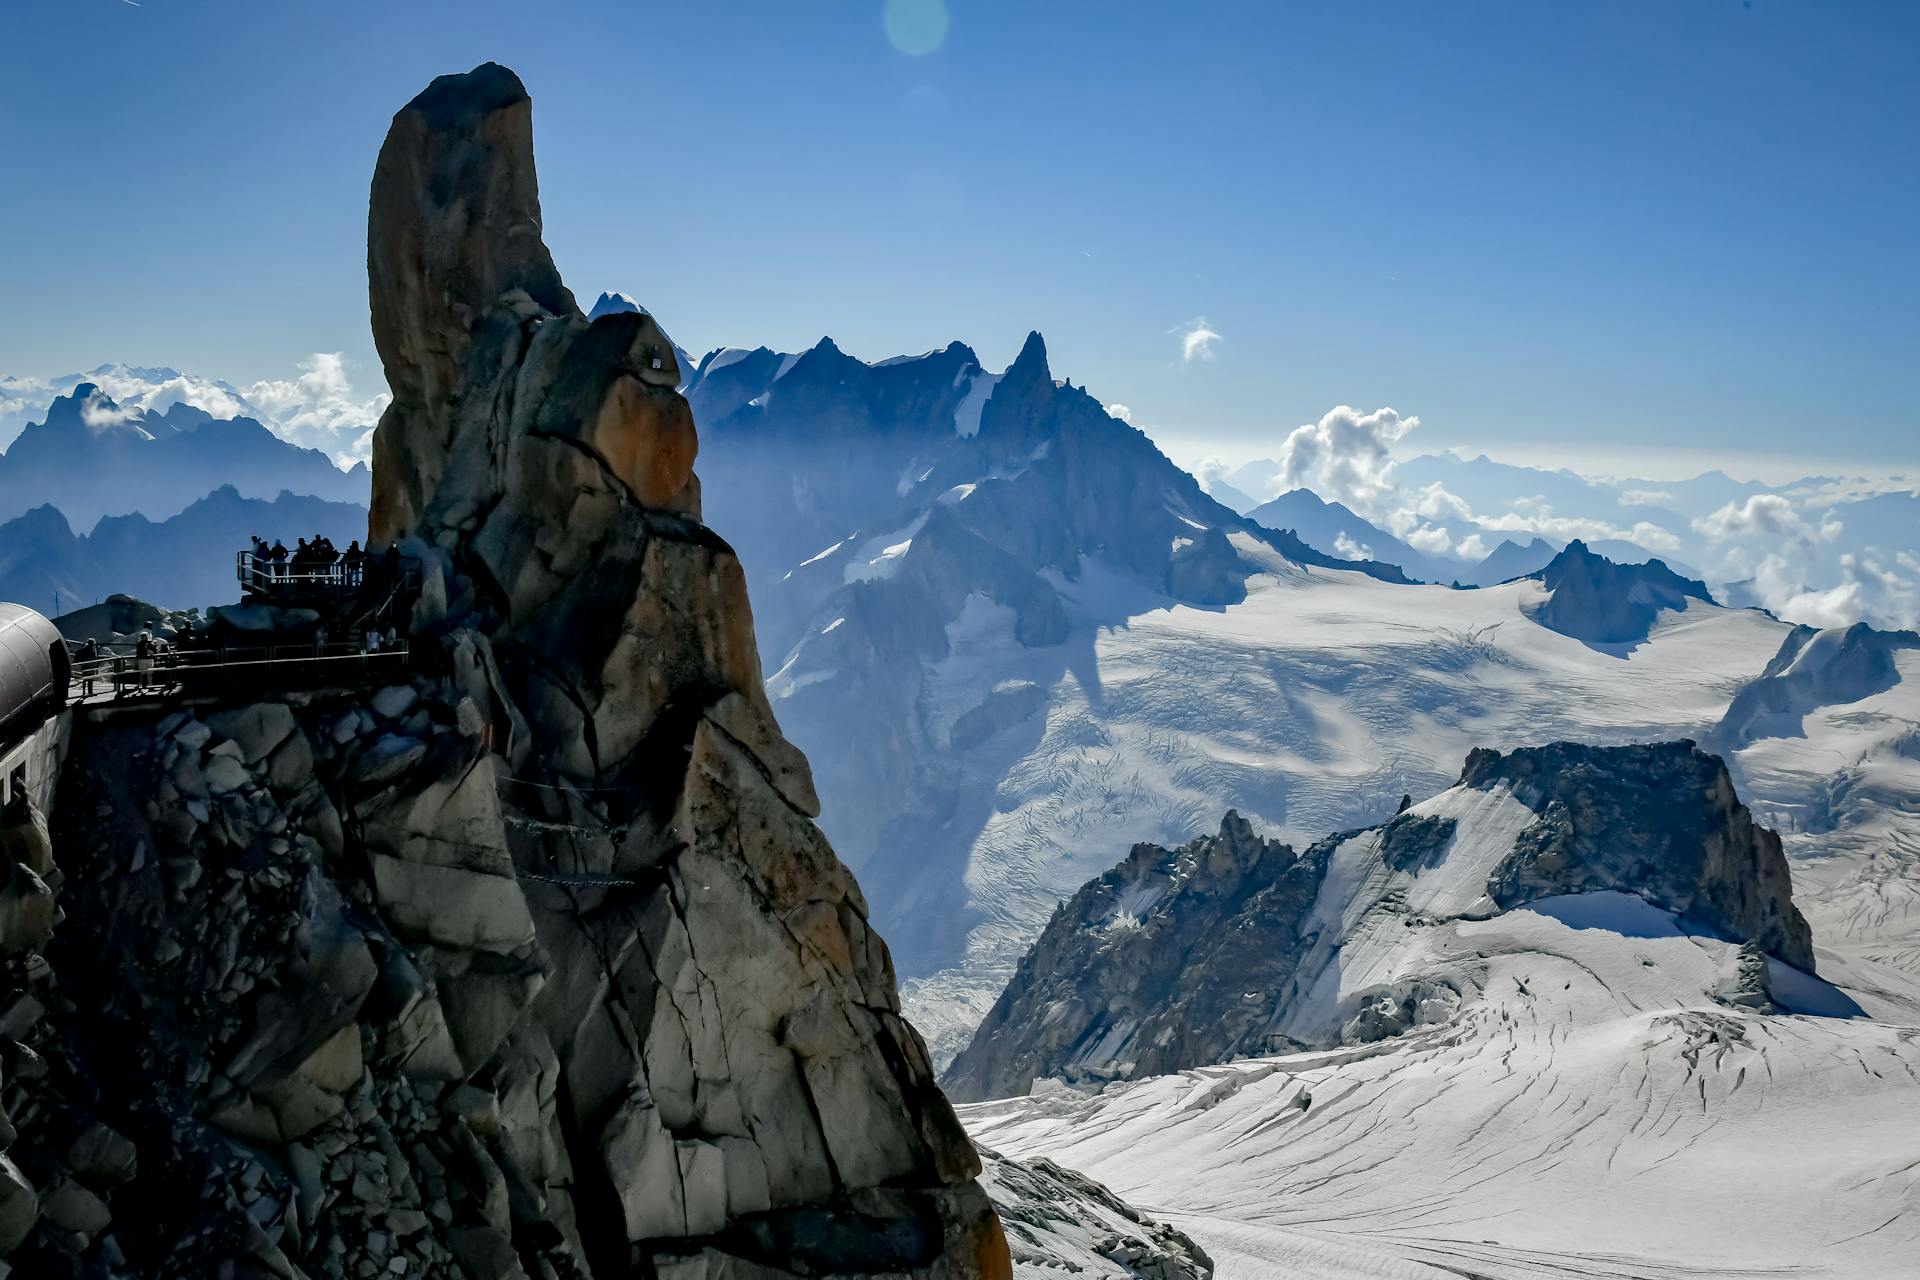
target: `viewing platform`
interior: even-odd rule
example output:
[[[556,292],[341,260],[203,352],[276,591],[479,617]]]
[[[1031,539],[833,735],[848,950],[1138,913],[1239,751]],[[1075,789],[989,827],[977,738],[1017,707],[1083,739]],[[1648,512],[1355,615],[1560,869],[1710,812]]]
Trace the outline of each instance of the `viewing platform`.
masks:
[[[407,636],[421,581],[420,566],[394,552],[368,557],[356,545],[340,555],[318,540],[291,553],[262,545],[235,553],[235,575],[241,589],[238,604],[214,606],[204,627],[160,628],[57,644],[63,663],[51,706],[87,710],[198,699],[254,696],[273,691],[334,689],[402,679],[415,658]]]

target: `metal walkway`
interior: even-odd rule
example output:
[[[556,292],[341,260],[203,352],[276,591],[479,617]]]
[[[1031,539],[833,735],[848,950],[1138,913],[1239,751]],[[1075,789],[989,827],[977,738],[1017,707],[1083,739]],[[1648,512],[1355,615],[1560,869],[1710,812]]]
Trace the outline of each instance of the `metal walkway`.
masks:
[[[245,648],[169,650],[156,654],[145,671],[130,654],[115,654],[73,664],[67,705],[76,709],[143,702],[168,702],[195,697],[257,693],[264,696],[283,690],[349,687],[404,678],[411,669],[411,651],[405,642],[373,652],[345,644],[320,648],[308,643]]]

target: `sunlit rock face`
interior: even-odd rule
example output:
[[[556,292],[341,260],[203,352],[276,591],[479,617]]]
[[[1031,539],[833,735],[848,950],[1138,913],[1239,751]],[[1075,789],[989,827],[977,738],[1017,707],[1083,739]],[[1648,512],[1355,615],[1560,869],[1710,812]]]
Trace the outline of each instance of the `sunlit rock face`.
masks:
[[[418,1276],[503,1280],[707,1280],[848,1275],[1000,1280],[1012,1265],[973,1150],[938,1087],[921,1037],[901,1018],[894,969],[859,888],[819,831],[811,773],[768,709],[741,570],[729,545],[699,522],[693,425],[671,346],[643,311],[580,316],[540,240],[527,95],[509,71],[493,65],[438,81],[396,117],[372,184],[369,255],[374,332],[397,398],[379,428],[372,537],[423,566],[410,663],[315,691],[264,690],[228,705],[122,707],[77,719],[52,824],[23,801],[0,816],[0,1067],[0,1276]]]
[[[1005,1243],[975,1179],[979,1163],[936,1086],[919,1036],[899,1017],[892,966],[857,887],[811,821],[818,808],[805,759],[782,738],[766,700],[742,573],[729,546],[700,524],[695,431],[672,346],[645,311],[582,316],[542,243],[528,97],[510,71],[491,65],[437,82],[397,116],[374,173],[368,257],[374,333],[395,397],[377,432],[371,544],[396,543],[428,561],[424,627],[475,670],[498,671],[491,711],[500,766],[537,785],[514,794],[531,812],[504,818],[513,863],[629,882],[621,891],[527,895],[535,935],[552,972],[531,1009],[559,1066],[552,1085],[576,1179],[587,1169],[618,1218],[577,1218],[586,1252],[717,1276],[736,1258],[801,1274],[883,1270],[956,1277],[1005,1273]]]

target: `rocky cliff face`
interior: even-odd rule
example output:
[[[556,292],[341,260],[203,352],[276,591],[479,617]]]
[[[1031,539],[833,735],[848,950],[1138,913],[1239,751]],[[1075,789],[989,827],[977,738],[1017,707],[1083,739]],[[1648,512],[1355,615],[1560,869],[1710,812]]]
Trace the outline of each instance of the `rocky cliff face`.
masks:
[[[0,1173],[0,1247],[22,1274],[180,1276],[766,1277],[885,1273],[958,1280],[1009,1275],[1006,1240],[978,1182],[979,1162],[937,1087],[921,1039],[900,1017],[892,965],[858,888],[819,832],[807,761],[782,738],[766,701],[741,571],[728,545],[700,523],[694,431],[671,346],[644,312],[581,316],[541,243],[527,95],[510,71],[490,66],[439,80],[395,118],[372,184],[369,251],[374,332],[396,399],[377,431],[372,537],[424,563],[410,683],[78,726],[49,857],[4,943],[28,961],[13,967],[6,1104],[20,1135]]]
[[[1229,813],[1219,832],[1173,850],[1145,844],[1063,904],[944,1081],[957,1099],[969,1100],[1023,1093],[1037,1080],[1057,1076],[1077,1083],[1143,1077],[1292,1047],[1369,1041],[1449,1020],[1477,993],[1470,948],[1432,941],[1457,921],[1487,918],[1543,899],[1602,892],[1632,894],[1708,935],[1750,945],[1749,971],[1767,955],[1811,972],[1811,934],[1791,900],[1787,865],[1775,834],[1754,826],[1719,760],[1680,743],[1610,748],[1562,745],[1470,755],[1458,786],[1374,828],[1332,836],[1303,851],[1258,836],[1242,818]],[[1727,996],[1758,999],[1731,959]]]

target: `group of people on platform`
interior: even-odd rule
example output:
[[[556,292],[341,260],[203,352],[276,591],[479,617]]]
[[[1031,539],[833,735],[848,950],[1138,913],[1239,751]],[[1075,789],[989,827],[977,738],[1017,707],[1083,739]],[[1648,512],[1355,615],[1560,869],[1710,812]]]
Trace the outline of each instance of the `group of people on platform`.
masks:
[[[349,588],[357,588],[363,581],[368,557],[356,538],[343,553],[326,536],[316,534],[313,539],[300,538],[291,552],[279,539],[270,544],[258,536],[252,538],[253,585],[263,589],[276,580],[287,581],[317,578],[333,580]],[[389,561],[397,560],[398,553],[396,548],[389,551]]]

